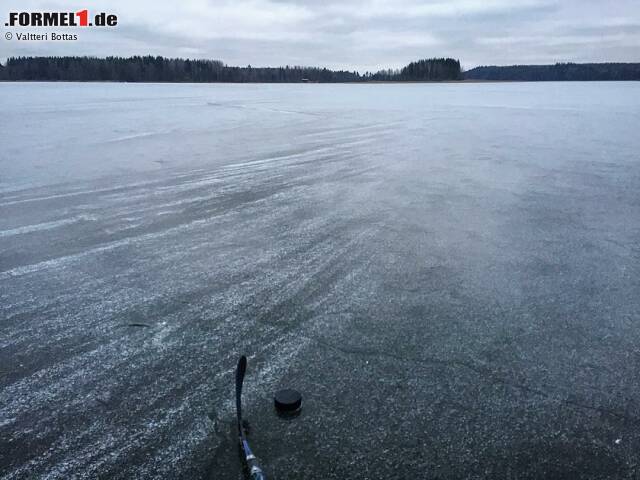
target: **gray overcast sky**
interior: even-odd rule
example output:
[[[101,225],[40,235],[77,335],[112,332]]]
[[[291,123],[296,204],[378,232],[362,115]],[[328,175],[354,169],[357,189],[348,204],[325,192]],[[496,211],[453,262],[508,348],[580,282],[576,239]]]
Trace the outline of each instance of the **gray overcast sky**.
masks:
[[[142,54],[219,59],[231,65],[277,66],[282,65],[311,65],[353,69],[362,71],[401,66],[415,59],[436,56],[451,56],[460,59],[465,68],[486,64],[624,61],[640,61],[640,0],[357,0],[353,1],[339,0],[188,0],[169,2],[146,0],[41,0],[3,0],[3,28],[16,32],[22,29],[4,27],[9,11],[73,11],[88,8],[91,14],[101,11],[118,14],[119,27],[106,31],[91,29],[72,29],[80,35],[77,42],[26,42],[2,40],[2,58],[15,55],[125,55]],[[21,30],[30,32],[65,31],[65,29],[31,28]]]

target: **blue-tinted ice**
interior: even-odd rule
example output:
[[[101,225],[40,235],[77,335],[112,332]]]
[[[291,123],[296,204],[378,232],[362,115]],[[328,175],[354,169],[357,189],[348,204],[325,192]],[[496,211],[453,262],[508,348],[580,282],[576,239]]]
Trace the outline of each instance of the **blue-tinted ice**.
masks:
[[[640,83],[269,85],[0,84],[2,115],[0,168],[0,478],[239,478],[240,468],[233,422],[234,368],[239,354],[250,355],[244,402],[252,447],[272,478],[422,478],[426,472],[434,478],[632,478],[640,464],[640,166]],[[306,398],[300,417],[286,422],[273,413],[272,393],[280,387],[296,387]]]

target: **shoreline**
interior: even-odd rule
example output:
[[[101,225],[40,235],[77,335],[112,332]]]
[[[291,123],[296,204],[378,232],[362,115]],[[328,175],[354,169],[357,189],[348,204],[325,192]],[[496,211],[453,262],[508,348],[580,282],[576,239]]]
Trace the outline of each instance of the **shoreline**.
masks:
[[[142,81],[138,82],[117,81],[105,80],[10,80],[2,79],[0,84],[5,83],[84,83],[91,84],[102,83],[125,84],[171,84],[182,85],[191,84],[195,85],[218,84],[253,85],[282,85],[313,84],[334,85],[338,84],[347,85],[395,84],[467,84],[490,83],[605,83],[638,82],[639,80],[485,80],[479,79],[457,80],[422,80],[400,81],[385,80],[375,81],[331,82],[218,82],[174,82],[168,81],[146,82]]]

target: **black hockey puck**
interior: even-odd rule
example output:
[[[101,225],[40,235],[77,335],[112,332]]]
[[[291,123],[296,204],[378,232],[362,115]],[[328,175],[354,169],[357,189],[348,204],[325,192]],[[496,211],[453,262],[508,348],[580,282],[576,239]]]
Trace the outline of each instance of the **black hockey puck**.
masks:
[[[274,400],[275,406],[278,411],[283,412],[293,412],[297,410],[301,407],[301,403],[302,399],[301,395],[298,391],[290,389],[284,389],[275,393]]]

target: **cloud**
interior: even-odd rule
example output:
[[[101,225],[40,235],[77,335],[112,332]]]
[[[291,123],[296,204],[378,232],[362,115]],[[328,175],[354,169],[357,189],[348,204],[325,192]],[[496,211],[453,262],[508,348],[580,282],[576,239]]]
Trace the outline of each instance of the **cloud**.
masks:
[[[559,61],[640,61],[639,37],[640,33],[640,11],[635,0],[598,1],[594,0],[437,0],[428,1],[406,0],[186,0],[179,2],[157,2],[149,0],[18,0],[3,6],[4,16],[8,11],[73,10],[108,11],[118,14],[120,21],[116,29],[109,31],[81,31],[79,41],[70,43],[4,43],[6,55],[120,55],[147,54],[220,59],[232,65],[271,65],[300,64],[364,70],[401,66],[414,59],[435,56],[452,56],[460,59],[467,69],[479,64],[548,63]]]

